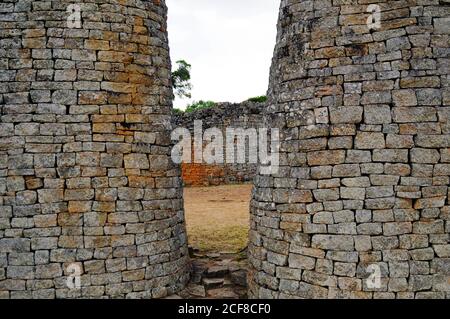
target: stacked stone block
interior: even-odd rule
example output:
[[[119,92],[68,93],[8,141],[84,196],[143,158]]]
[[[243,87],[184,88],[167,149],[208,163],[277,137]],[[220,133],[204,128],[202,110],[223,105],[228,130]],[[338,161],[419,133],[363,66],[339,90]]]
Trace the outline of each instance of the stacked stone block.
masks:
[[[251,296],[255,298],[450,298],[450,205],[449,201],[450,149],[450,2],[445,0],[408,0],[392,1],[342,0],[282,0],[276,49],[271,72],[267,125],[281,128],[281,166],[278,174],[270,176],[258,174],[251,207],[250,260],[252,267],[249,280]],[[367,23],[370,14],[367,10],[370,4],[377,4],[381,10],[381,28],[370,30]],[[380,282],[372,281],[377,275],[378,268]]]
[[[180,171],[170,160],[171,102],[170,63],[166,27],[166,7],[163,0],[61,0],[55,1],[7,0],[0,3],[0,298],[91,298],[96,297],[159,298],[180,290],[188,279],[188,263]],[[81,289],[68,289],[69,265],[81,269]],[[71,4],[78,4],[81,11],[81,29],[68,24]]]
[[[214,128],[221,130],[224,139],[223,154],[226,154],[227,138],[227,129],[231,128],[235,129],[256,130],[264,125],[263,118],[264,103],[259,103],[248,101],[237,104],[225,103],[218,103],[213,107],[192,112],[179,114],[174,114],[173,122],[178,127],[189,129],[193,138],[195,132],[194,127],[195,121],[201,121],[203,130]],[[246,163],[240,163],[236,160],[230,164],[224,159],[223,163],[208,164],[206,163],[195,163],[194,158],[194,143],[192,149],[192,163],[182,163],[182,172],[183,184],[186,186],[203,186],[222,185],[252,182],[256,174],[257,164],[249,162],[249,150],[246,144]],[[236,138],[233,142],[237,147],[238,141]],[[209,143],[205,142],[204,147]]]

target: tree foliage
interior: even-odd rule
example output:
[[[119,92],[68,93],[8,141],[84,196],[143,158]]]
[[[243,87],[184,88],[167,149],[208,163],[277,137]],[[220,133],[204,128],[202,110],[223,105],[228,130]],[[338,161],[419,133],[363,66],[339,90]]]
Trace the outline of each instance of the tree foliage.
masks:
[[[205,101],[201,100],[193,103],[186,108],[186,112],[192,112],[203,109],[214,107],[216,104],[215,102],[211,101]]]
[[[268,98],[266,97],[268,96],[256,96],[258,97],[253,97],[247,100],[250,102],[257,102],[259,103],[266,102]]]
[[[182,114],[185,112],[183,110],[176,108],[174,108],[173,111],[173,113],[179,115],[177,114]]]
[[[184,60],[180,60],[176,62],[178,66],[176,70],[172,72],[172,80],[174,92],[179,98],[191,98],[192,83],[190,82],[191,78],[191,65]]]

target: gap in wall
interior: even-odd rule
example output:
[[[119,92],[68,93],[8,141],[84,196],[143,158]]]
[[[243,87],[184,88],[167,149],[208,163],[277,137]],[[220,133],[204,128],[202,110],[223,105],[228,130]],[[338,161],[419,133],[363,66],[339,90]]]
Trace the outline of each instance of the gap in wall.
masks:
[[[237,138],[231,141],[235,147],[235,160],[211,164],[204,163],[185,163],[181,165],[184,188],[184,204],[187,228],[187,234],[193,268],[190,284],[184,297],[189,298],[228,298],[235,299],[247,297],[247,248],[249,240],[250,216],[250,203],[254,177],[256,173],[257,165],[250,160],[250,142],[247,137],[244,144]],[[195,122],[202,121],[202,131],[212,128],[220,130],[224,138],[222,154],[227,154],[227,128],[237,128],[256,131],[263,123],[263,117],[264,103],[247,101],[238,104],[228,103],[217,103],[214,107],[181,114],[177,113],[173,118],[173,122],[176,127],[188,128],[192,137],[195,131]],[[240,163],[237,158],[238,150],[245,150],[245,163]],[[192,141],[191,152],[191,160],[194,162],[195,141]],[[203,148],[204,153],[209,142],[204,141]]]
[[[231,185],[207,186],[196,187],[190,186],[184,188],[184,202],[188,239],[193,269],[190,284],[187,289],[187,297],[196,298],[222,298],[237,299],[246,297],[247,251],[249,224],[249,210],[252,186],[251,184],[235,184]]]

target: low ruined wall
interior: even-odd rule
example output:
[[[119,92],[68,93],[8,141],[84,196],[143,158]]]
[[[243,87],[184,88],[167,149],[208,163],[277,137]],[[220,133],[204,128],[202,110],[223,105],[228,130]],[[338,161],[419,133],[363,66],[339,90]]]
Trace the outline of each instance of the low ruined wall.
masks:
[[[251,208],[250,257],[250,296],[258,298],[450,298],[450,205],[449,201],[450,143],[450,2],[443,0],[360,1],[322,0],[308,1],[282,0],[277,43],[271,74],[267,120],[268,126],[277,123],[281,130],[281,166],[278,174],[270,176],[258,174]],[[378,5],[381,12],[380,28],[369,30],[367,9],[370,3]]]
[[[249,297],[258,298],[450,298],[450,209],[449,196],[450,162],[450,4],[448,0],[377,0],[382,18],[380,28],[368,30],[368,0],[282,0],[276,47],[264,120],[260,116],[261,106],[226,105],[196,113],[183,125],[192,129],[193,119],[204,119],[204,127],[279,127],[281,141],[279,173],[256,176],[251,209]],[[0,4],[0,298],[74,298],[78,297],[159,298],[183,289],[189,277],[189,269],[180,170],[171,160],[171,101],[170,66],[166,27],[166,8],[163,0],[81,0],[81,29],[67,26],[67,6],[75,0],[12,0]],[[254,167],[233,167],[199,175],[217,175],[221,183],[252,179]],[[66,281],[80,269],[81,288],[70,289]]]
[[[184,127],[190,130],[192,137],[194,134],[194,121],[202,121],[204,130],[211,128],[216,128],[220,129],[225,137],[227,128],[256,129],[263,126],[263,118],[262,113],[265,107],[264,103],[244,102],[239,104],[223,103],[219,103],[214,107],[196,111],[190,113],[176,114],[173,120],[175,126],[180,127]],[[215,164],[211,165],[204,163],[182,163],[182,177],[185,186],[205,186],[231,184],[252,182],[256,172],[257,164],[253,164],[248,161],[244,164],[234,163]],[[225,145],[224,146],[224,155],[225,153]]]
[[[188,260],[180,172],[170,159],[171,104],[170,65],[166,28],[166,7],[163,0],[109,0],[45,1],[13,0],[0,3],[0,298],[91,298],[95,297],[140,298],[164,297],[183,288],[188,279]],[[80,4],[81,28],[69,27],[67,7],[72,3]],[[81,288],[75,287],[77,275],[81,275]]]

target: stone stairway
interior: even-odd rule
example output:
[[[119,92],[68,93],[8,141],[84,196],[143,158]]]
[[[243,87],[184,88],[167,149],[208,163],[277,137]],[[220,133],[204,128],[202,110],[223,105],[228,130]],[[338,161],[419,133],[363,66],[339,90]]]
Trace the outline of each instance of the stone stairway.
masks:
[[[191,255],[192,269],[191,280],[186,289],[171,298],[194,299],[243,299],[247,298],[247,262],[245,253],[201,253],[191,248]]]

